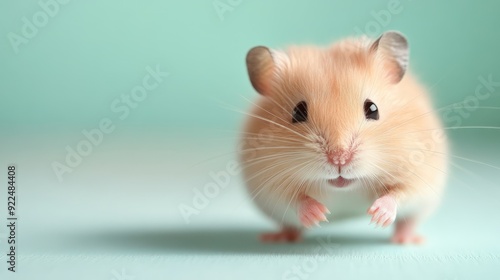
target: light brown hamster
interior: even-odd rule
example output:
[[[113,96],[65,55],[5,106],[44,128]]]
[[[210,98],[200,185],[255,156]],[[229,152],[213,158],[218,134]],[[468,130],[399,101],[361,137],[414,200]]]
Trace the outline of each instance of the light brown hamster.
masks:
[[[303,230],[323,222],[368,215],[375,224],[384,227],[396,223],[392,241],[396,243],[420,243],[424,239],[416,233],[416,226],[433,211],[439,203],[445,184],[447,168],[447,140],[438,117],[433,109],[426,89],[408,71],[409,48],[406,38],[398,32],[390,31],[375,40],[364,37],[345,39],[326,48],[311,46],[295,46],[282,51],[260,46],[250,50],[245,58],[251,83],[260,96],[254,104],[244,127],[240,156],[245,181],[252,199],[261,210],[280,225],[281,231],[261,235],[263,241],[299,241]]]

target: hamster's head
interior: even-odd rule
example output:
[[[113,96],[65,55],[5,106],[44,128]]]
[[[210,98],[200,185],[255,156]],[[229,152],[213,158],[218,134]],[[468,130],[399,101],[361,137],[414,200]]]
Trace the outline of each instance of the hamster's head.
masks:
[[[264,100],[258,107],[254,116],[260,123],[260,129],[267,131],[273,136],[259,144],[259,148],[268,149],[275,157],[287,162],[282,167],[283,175],[300,177],[304,180],[323,181],[327,187],[349,189],[354,181],[374,180],[383,175],[388,166],[397,165],[396,157],[390,157],[392,147],[399,141],[395,129],[393,118],[397,118],[394,106],[400,106],[394,91],[403,78],[407,68],[409,51],[407,41],[404,36],[397,32],[387,32],[375,41],[367,38],[347,39],[324,49],[316,47],[292,47],[285,51],[279,51],[260,46],[252,49],[248,52],[246,60],[250,80],[254,88],[262,95]]]

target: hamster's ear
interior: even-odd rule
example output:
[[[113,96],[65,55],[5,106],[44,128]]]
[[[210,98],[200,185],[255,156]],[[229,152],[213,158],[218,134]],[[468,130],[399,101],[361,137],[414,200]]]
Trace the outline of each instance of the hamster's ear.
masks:
[[[403,77],[407,69],[409,58],[409,48],[407,40],[401,33],[394,31],[387,31],[380,36],[371,46],[371,51],[376,52],[378,57],[382,58],[382,62],[388,71],[388,76],[391,82],[395,84],[399,82]]]
[[[269,95],[271,91],[271,85],[274,73],[277,71],[276,62],[275,60],[278,53],[275,51],[263,46],[258,46],[251,49],[247,54],[246,59],[246,63],[249,77],[252,85],[256,91],[265,96]]]

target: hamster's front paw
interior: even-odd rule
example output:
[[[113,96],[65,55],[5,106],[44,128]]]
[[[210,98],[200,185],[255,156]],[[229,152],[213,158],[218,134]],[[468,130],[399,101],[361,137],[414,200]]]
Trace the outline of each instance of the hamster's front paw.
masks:
[[[372,215],[371,223],[375,222],[376,225],[386,227],[390,225],[395,221],[397,212],[397,204],[394,198],[389,195],[385,195],[376,200],[373,204],[368,210],[368,214]]]
[[[304,196],[299,202],[299,208],[298,212],[300,221],[304,227],[309,228],[315,225],[319,226],[319,222],[328,221],[324,213],[330,214],[329,210],[322,204],[316,200],[308,196]]]

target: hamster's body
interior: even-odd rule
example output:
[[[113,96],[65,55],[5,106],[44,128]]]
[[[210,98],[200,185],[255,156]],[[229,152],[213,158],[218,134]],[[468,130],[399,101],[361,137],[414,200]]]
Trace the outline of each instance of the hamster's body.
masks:
[[[375,223],[386,227],[396,220],[396,229],[393,241],[400,243],[420,242],[421,238],[414,232],[415,226],[437,206],[444,187],[447,164],[447,143],[438,118],[433,109],[426,90],[406,69],[408,54],[406,39],[396,32],[388,32],[374,42],[365,38],[344,40],[328,48],[308,47],[294,47],[285,52],[274,51],[263,47],[252,48],[247,57],[247,64],[252,84],[261,95],[252,108],[243,131],[241,158],[244,176],[251,198],[262,211],[283,227],[281,232],[263,235],[266,241],[297,240],[302,230],[323,221],[333,221],[370,214]]]

